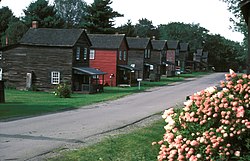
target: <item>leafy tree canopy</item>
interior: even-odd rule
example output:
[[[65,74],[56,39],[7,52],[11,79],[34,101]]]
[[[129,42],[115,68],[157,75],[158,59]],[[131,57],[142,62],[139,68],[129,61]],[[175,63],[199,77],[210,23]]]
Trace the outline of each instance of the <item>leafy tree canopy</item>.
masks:
[[[18,42],[22,37],[24,33],[28,30],[28,28],[22,21],[18,20],[18,21],[11,22],[9,25],[9,26],[6,31],[6,34],[8,38],[8,44],[11,45],[9,44],[14,44],[18,43]]]
[[[156,28],[153,24],[152,21],[149,20],[145,18],[141,18],[143,19],[139,19],[137,24],[135,26],[136,36],[143,37],[148,37],[152,38],[153,36],[158,38],[159,33],[158,32]]]
[[[39,27],[50,28],[59,28],[63,26],[63,21],[56,13],[56,9],[55,11],[54,6],[50,6],[48,3],[48,0],[38,0],[34,2],[33,2],[28,6],[26,10],[22,10],[24,11],[25,15],[22,19],[25,23],[27,26],[31,26],[33,20],[34,21],[38,21],[39,25]]]
[[[0,35],[3,34],[8,27],[8,25],[10,22],[11,21],[15,18],[12,11],[7,7],[3,7],[1,8],[0,9]]]
[[[110,0],[94,0],[94,2],[90,5],[87,6],[86,11],[86,15],[84,18],[84,20],[86,21],[82,22],[82,26],[87,29],[88,32],[91,33],[111,33],[115,32],[114,27],[113,29],[114,24],[114,20],[113,19],[117,17],[122,17],[123,15],[113,10],[110,6],[112,3],[112,1]]]
[[[79,26],[79,24],[82,19],[85,15],[86,7],[87,6],[86,2],[85,2],[81,0],[54,0],[55,8],[57,10],[57,14],[65,21],[65,26],[66,28],[70,28]]]
[[[120,33],[126,34],[126,36],[131,37],[135,37],[136,35],[135,28],[134,24],[133,26],[131,20],[128,20],[126,24],[122,25],[121,26],[116,28],[117,32]]]

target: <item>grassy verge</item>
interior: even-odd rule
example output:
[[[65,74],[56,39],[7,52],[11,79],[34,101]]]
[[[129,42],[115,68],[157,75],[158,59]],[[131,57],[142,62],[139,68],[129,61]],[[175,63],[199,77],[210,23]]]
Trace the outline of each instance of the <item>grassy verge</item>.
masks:
[[[51,161],[109,161],[155,161],[159,151],[159,146],[157,145],[152,146],[151,144],[152,142],[161,140],[164,132],[164,120],[160,120],[147,127],[136,130],[130,133],[117,136],[110,137],[98,143],[88,147],[77,150],[66,152],[59,156],[58,157],[49,159]]]
[[[62,99],[55,96],[51,93],[42,92],[22,91],[7,89],[6,88],[5,93],[6,103],[0,105],[0,120],[13,119],[23,117],[27,117],[56,112],[75,109],[83,106],[95,103],[109,100],[113,100],[127,95],[143,91],[149,88],[159,86],[163,86],[175,82],[181,81],[187,78],[191,77],[195,77],[206,74],[208,73],[198,72],[200,73],[183,74],[179,77],[163,77],[160,82],[142,82],[141,90],[138,90],[138,87],[125,88],[111,87],[105,87],[104,92],[97,94],[72,94],[72,98],[66,98]]]

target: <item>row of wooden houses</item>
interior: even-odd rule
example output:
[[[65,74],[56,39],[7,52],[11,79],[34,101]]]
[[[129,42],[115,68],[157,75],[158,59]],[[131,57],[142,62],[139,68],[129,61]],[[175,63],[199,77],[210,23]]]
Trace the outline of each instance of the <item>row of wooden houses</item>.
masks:
[[[174,76],[177,67],[184,72],[188,61],[189,47],[189,43],[179,43],[179,41],[153,40],[149,38],[127,37],[123,34],[87,34],[83,29],[60,29],[38,28],[36,22],[24,35],[18,44],[4,47],[0,49],[0,78],[4,79],[7,85],[20,89],[28,89],[34,87],[40,90],[48,90],[53,88],[58,84],[65,82],[71,85],[73,91],[78,91],[92,93],[103,90],[103,86],[129,86],[136,85],[139,78],[144,80],[159,81],[162,75]],[[194,57],[196,59],[189,62],[194,70],[197,59],[202,60],[199,54]]]

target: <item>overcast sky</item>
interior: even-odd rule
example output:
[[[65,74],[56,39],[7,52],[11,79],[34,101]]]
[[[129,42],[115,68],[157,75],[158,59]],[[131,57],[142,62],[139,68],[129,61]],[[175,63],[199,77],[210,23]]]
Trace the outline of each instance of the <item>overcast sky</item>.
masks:
[[[229,18],[231,15],[227,9],[227,4],[219,0],[113,0],[113,4],[110,6],[115,10],[124,15],[124,17],[115,19],[116,26],[124,24],[130,19],[134,25],[137,23],[140,18],[146,18],[152,22],[156,26],[160,24],[167,24],[170,22],[198,23],[203,27],[209,30],[213,34],[219,34],[223,36],[228,39],[236,41],[242,42],[243,38],[243,35],[237,32],[232,32],[229,28],[230,25],[233,25],[229,22]],[[24,9],[34,0],[2,0],[0,3],[0,7],[4,6],[8,6],[14,13],[18,17],[24,15],[22,11]],[[95,0],[84,0],[89,4]],[[50,0],[50,4],[53,4],[53,0]]]

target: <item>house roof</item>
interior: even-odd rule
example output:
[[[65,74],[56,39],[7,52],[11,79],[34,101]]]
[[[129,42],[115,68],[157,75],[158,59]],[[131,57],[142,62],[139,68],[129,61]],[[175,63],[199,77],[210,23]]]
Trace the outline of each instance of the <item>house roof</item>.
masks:
[[[167,48],[167,41],[165,40],[151,40],[152,46],[154,51],[155,50],[163,50],[166,46]]]
[[[45,46],[53,46],[70,47],[74,46],[82,34],[86,34],[85,32],[83,29],[63,29],[43,28],[35,28],[37,29],[31,28],[26,32],[22,38],[19,43],[22,44],[26,45]],[[91,43],[86,35],[86,36],[91,46]]]
[[[79,73],[77,74],[82,74],[86,75],[84,74],[89,75],[103,75],[107,73],[101,71],[94,68],[86,67],[71,67]]]
[[[184,52],[189,50],[189,43],[180,43],[180,51]]]
[[[125,38],[125,43],[127,43],[126,41],[125,34],[88,34],[90,40],[92,44],[92,46],[91,48],[108,49],[116,49],[120,48],[121,45]]]
[[[128,44],[130,49],[146,49],[149,43],[151,44],[150,38],[143,38],[131,37],[127,37]]]
[[[167,41],[168,49],[179,49],[180,48],[179,43],[179,41],[177,40],[169,40]]]

